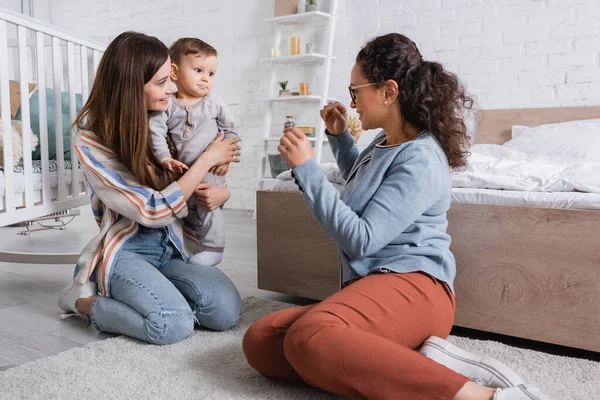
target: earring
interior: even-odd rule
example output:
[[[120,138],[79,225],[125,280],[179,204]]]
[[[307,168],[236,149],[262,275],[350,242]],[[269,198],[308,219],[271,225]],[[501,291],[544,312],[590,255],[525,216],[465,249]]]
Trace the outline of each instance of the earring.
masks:
[[[385,99],[384,104],[388,104],[388,101],[386,100]]]

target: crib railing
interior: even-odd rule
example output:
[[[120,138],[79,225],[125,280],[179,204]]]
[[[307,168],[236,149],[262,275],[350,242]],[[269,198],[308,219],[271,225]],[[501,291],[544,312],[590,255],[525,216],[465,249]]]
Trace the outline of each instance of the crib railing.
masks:
[[[71,167],[70,174],[65,165],[65,147],[63,143],[63,131],[68,128],[63,123],[63,96],[68,96],[68,120],[70,125],[76,116],[77,96],[80,96],[81,105],[85,103],[101,56],[106,46],[76,36],[29,17],[0,8],[0,106],[4,135],[3,157],[4,191],[0,193],[0,227],[86,204],[89,200],[86,184],[76,158],[72,140],[70,142]],[[22,173],[24,180],[24,193],[15,195],[15,160],[12,143],[10,109],[11,94],[9,89],[11,79],[20,81],[20,113],[23,132],[22,137],[23,147]],[[35,110],[39,114],[39,142],[41,165],[41,188],[35,189],[30,129],[32,114]],[[50,168],[51,159],[49,153],[50,144],[48,128],[48,90],[53,90],[54,96],[49,100],[54,106],[54,123],[57,172],[57,183],[53,185]],[[36,83],[39,110],[30,109],[29,82]]]

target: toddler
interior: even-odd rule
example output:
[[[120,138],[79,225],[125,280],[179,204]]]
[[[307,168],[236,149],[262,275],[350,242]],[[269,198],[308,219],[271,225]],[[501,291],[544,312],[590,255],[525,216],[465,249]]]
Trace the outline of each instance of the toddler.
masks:
[[[150,116],[150,127],[153,153],[156,158],[165,168],[182,172],[198,158],[218,135],[222,130],[225,134],[225,138],[237,137],[235,121],[231,112],[223,100],[212,93],[214,77],[217,69],[217,50],[198,38],[183,38],[176,41],[170,48],[172,67],[171,77],[177,87],[177,93],[171,96],[167,112],[152,112]],[[224,221],[221,208],[209,211],[198,205],[194,195],[188,201],[188,215],[185,222],[195,233],[204,249],[189,260],[193,263],[203,265],[216,265],[221,261],[224,248]],[[202,182],[225,186],[225,177],[229,168],[229,163],[212,168]],[[170,138],[175,149],[175,156],[170,153],[167,137]]]

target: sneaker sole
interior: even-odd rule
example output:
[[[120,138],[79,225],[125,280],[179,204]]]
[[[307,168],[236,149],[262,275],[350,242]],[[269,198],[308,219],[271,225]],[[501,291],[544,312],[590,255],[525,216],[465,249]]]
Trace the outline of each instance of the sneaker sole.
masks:
[[[525,383],[524,381],[506,365],[494,359],[483,357],[479,361],[475,359],[475,356],[468,352],[457,347],[441,338],[431,337],[425,341],[423,346],[428,346],[448,356],[489,371],[506,385],[506,387],[517,386]]]

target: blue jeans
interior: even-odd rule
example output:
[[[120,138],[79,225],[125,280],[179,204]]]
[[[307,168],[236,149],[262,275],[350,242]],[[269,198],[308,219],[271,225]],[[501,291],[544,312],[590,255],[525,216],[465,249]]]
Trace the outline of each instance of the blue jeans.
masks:
[[[119,253],[110,278],[111,297],[97,297],[92,306],[91,315],[92,324],[100,331],[125,335],[154,344],[169,344],[178,342],[192,334],[195,320],[203,327],[218,331],[227,329],[237,324],[241,314],[241,300],[239,292],[229,278],[219,269],[213,266],[206,267],[188,263],[182,259],[180,254],[170,241],[167,228],[149,228],[140,226],[137,235],[129,240]]]

